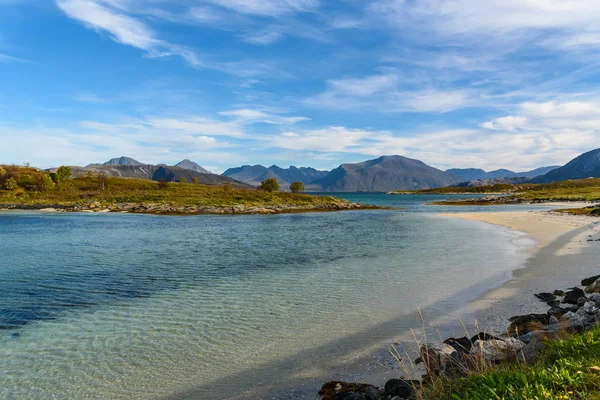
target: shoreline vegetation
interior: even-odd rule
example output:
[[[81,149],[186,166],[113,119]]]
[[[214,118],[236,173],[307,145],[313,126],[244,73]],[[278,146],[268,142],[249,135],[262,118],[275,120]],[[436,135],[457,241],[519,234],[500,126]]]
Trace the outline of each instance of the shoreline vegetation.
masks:
[[[500,334],[483,331],[471,337],[467,327],[463,326],[466,336],[436,341],[427,341],[425,323],[421,317],[424,343],[415,336],[415,345],[419,350],[419,356],[415,361],[407,360],[394,348],[392,354],[406,374],[425,373],[419,380],[400,378],[388,380],[382,388],[362,383],[351,383],[332,381],[324,384],[318,394],[324,400],[438,400],[539,399],[600,399],[600,274],[582,280],[579,286],[534,294],[534,296],[549,307],[548,312],[513,316],[509,319],[510,325]]]
[[[31,167],[0,166],[0,210],[35,210],[51,212],[113,212],[170,215],[219,214],[270,214],[380,209],[381,207],[353,203],[339,198],[315,196],[306,194],[240,188],[227,185],[207,185],[190,182],[158,182],[146,179],[122,178],[90,173],[79,177],[72,177],[68,168],[50,174]]]
[[[450,206],[483,206],[513,204],[530,204],[560,202],[573,202],[600,203],[600,178],[589,178],[588,179],[570,180],[545,184],[497,184],[489,186],[471,187],[450,187],[434,189],[411,191],[403,191],[389,192],[394,195],[426,195],[430,194],[465,195],[488,195],[484,197],[470,198],[459,200],[447,200],[434,202],[430,204]],[[560,212],[578,215],[600,216],[600,205],[591,205],[581,209],[556,210]]]

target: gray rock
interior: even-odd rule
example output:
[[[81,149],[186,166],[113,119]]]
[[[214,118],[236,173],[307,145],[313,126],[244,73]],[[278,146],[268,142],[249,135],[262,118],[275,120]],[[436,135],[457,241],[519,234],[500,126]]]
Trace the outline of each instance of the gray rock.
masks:
[[[525,343],[517,339],[511,338],[500,340],[476,341],[471,351],[472,354],[489,362],[495,362],[513,359],[517,357],[518,352],[525,346]]]
[[[583,329],[585,321],[583,317],[573,312],[569,311],[560,318],[559,325],[558,329],[568,329],[579,330]]]
[[[362,393],[353,393],[348,396],[344,397],[344,400],[366,400],[366,398],[364,394]]]
[[[594,293],[589,296],[590,301],[594,302],[596,306],[600,306],[600,293]]]
[[[589,285],[585,288],[585,292],[588,293],[600,293],[600,278],[593,283]]]
[[[368,386],[365,391],[365,394],[366,400],[379,400],[381,399],[381,395],[380,390],[373,386]]]
[[[422,346],[420,350],[421,358],[423,361],[428,372],[433,375],[438,375],[447,368],[446,365],[454,359],[453,354],[457,352],[454,347],[444,343],[440,344],[426,344]]]
[[[550,331],[538,331],[529,333],[529,341],[526,346],[524,346],[520,353],[518,358],[525,361],[528,364],[532,365],[536,363],[539,355],[545,346],[545,342],[549,340],[555,339],[558,337],[557,333]]]

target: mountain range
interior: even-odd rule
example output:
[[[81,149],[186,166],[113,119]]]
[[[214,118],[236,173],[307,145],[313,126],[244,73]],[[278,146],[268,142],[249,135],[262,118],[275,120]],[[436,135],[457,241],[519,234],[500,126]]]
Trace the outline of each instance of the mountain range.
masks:
[[[420,161],[400,156],[385,156],[358,163],[345,163],[331,171],[325,171],[302,167],[281,168],[277,166],[247,165],[226,170],[222,175],[213,174],[196,163],[186,159],[173,166],[145,164],[128,157],[114,158],[102,164],[91,164],[85,167],[73,167],[75,174],[82,174],[89,171],[102,172],[114,176],[142,178],[155,180],[178,181],[183,178],[189,181],[196,177],[200,183],[212,185],[224,184],[248,188],[256,187],[265,179],[274,178],[279,182],[283,190],[288,190],[291,182],[300,181],[304,183],[307,191],[316,192],[384,192],[396,190],[426,189],[450,186],[476,186],[491,183],[542,183],[573,179],[581,179],[591,177],[600,177],[600,148],[581,155],[562,167],[550,166],[524,172],[516,172],[506,169],[501,169],[488,172],[476,168],[439,170]]]
[[[466,182],[478,180],[488,180],[502,178],[512,178],[516,177],[521,178],[534,178],[546,174],[551,171],[560,167],[561,166],[550,166],[548,167],[543,167],[524,172],[516,172],[505,169],[500,169],[488,172],[481,169],[470,168],[466,169],[450,169],[446,171],[453,174],[459,178],[461,182]]]
[[[223,175],[254,186],[258,186],[264,180],[270,178],[275,178],[279,183],[283,189],[289,189],[289,185],[293,182],[299,181],[305,183],[305,185],[311,185],[317,180],[323,178],[329,174],[329,171],[322,171],[310,168],[290,166],[289,168],[285,169],[274,165],[268,168],[261,165],[246,165],[236,168],[231,168],[225,171]]]
[[[592,177],[596,178],[600,176],[600,149],[595,149],[579,156],[572,160],[564,166],[556,169],[542,176],[540,176],[532,180],[531,183],[548,183],[574,179],[584,179]]]
[[[242,188],[252,188],[252,186],[225,176],[213,174],[196,163],[186,159],[180,162],[174,166],[145,164],[129,157],[119,157],[100,164],[90,164],[84,167],[72,167],[73,171],[75,175],[82,175],[90,171],[98,173],[104,173],[111,176],[133,178],[149,179],[157,181],[167,181],[172,182],[179,181],[183,178],[187,181],[191,183],[195,177],[199,183],[207,185],[227,185]]]
[[[444,187],[458,182],[458,178],[450,173],[433,168],[420,161],[400,156],[383,156],[376,159],[354,164],[343,164],[330,172],[327,176],[313,182],[314,185],[318,185],[323,192],[363,192],[422,189]]]

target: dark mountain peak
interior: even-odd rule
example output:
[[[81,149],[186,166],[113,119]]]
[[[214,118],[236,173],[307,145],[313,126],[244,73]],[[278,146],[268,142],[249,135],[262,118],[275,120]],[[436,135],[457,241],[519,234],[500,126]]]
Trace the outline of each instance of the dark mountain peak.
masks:
[[[542,176],[536,178],[531,181],[533,183],[546,183],[555,182],[572,179],[583,179],[591,177],[600,177],[600,149],[595,149],[579,155],[564,166],[553,170]]]
[[[446,171],[458,177],[461,182],[482,181],[506,178],[523,177],[533,178],[545,174],[550,171],[557,168],[556,166],[550,166],[548,167],[543,167],[524,172],[516,172],[506,169],[498,169],[493,171],[487,172],[482,169],[473,168],[455,169],[449,169]]]
[[[146,165],[134,159],[129,157],[121,156],[122,157],[114,158],[104,163],[103,165],[135,165],[133,166]]]
[[[314,182],[314,184],[320,185],[323,191],[348,192],[363,191],[380,192],[396,190],[424,189],[449,186],[459,180],[451,174],[427,165],[420,161],[401,156],[395,155],[393,156],[384,156],[358,163],[341,165],[323,178]]]
[[[327,175],[328,171],[319,171],[312,168],[300,168],[293,166],[286,168],[282,168],[274,164],[268,168],[261,165],[250,166],[246,165],[236,168],[231,168],[224,172],[222,176],[227,176],[237,180],[257,186],[264,180],[270,178],[275,178],[280,184],[284,188],[288,187],[292,182],[298,181],[309,184]]]

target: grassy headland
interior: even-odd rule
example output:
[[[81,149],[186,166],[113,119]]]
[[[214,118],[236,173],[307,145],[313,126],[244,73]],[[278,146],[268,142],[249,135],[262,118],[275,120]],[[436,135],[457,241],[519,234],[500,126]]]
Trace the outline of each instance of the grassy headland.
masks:
[[[237,188],[225,185],[213,186],[191,183],[176,183],[158,182],[142,179],[111,177],[91,174],[75,178],[52,175],[34,168],[9,166],[0,166],[0,208],[9,209],[37,209],[52,208],[64,211],[76,211],[133,212],[162,214],[243,213],[276,213],[310,211],[329,211],[350,209],[375,208],[356,204],[337,198]]]
[[[574,201],[583,202],[591,202],[600,201],[600,179],[583,179],[581,180],[573,180],[544,184],[521,184],[517,185],[507,184],[498,184],[489,186],[473,187],[452,187],[406,192],[396,192],[396,193],[419,194],[472,194],[476,195],[489,194],[490,197],[437,202],[434,204],[451,205],[486,205],[507,204]]]

